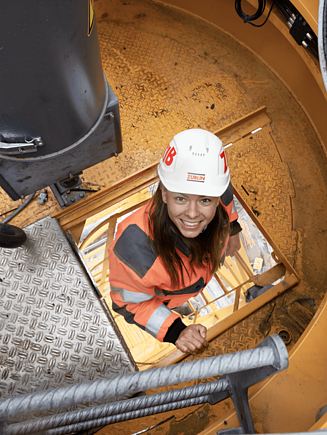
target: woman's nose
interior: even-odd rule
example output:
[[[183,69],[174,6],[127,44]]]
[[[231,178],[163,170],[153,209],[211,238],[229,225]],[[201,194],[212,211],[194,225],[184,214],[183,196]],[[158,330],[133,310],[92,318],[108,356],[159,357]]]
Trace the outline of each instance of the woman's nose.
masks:
[[[200,214],[198,209],[198,205],[196,201],[190,201],[188,205],[188,208],[186,214],[188,216],[192,219],[196,218]]]

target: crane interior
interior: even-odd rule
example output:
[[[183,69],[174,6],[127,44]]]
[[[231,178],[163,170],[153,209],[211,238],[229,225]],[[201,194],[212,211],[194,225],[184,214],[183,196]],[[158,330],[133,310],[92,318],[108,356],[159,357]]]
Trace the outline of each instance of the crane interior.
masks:
[[[66,4],[21,0],[7,4],[1,14],[0,73],[1,91],[0,168],[0,434],[153,434],[298,433],[316,430],[327,431],[327,348],[325,334],[327,326],[326,263],[327,247],[327,125],[326,62],[327,26],[327,2],[323,0],[214,0],[73,0]],[[187,325],[200,321],[207,326],[209,347],[195,355],[184,354],[171,344],[161,343],[111,311],[108,247],[115,235],[117,223],[151,199],[157,180],[156,167],[168,142],[176,133],[189,128],[205,128],[218,136],[225,146],[242,227],[242,248],[218,270],[201,297],[191,299],[183,320]]]

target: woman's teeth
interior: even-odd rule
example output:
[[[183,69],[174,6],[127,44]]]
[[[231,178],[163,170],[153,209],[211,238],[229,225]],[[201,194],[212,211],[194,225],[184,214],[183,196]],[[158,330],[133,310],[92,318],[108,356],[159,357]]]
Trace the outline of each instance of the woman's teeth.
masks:
[[[184,221],[185,220],[182,220],[183,224],[184,224],[188,226],[196,226],[200,223],[198,222],[192,223]]]

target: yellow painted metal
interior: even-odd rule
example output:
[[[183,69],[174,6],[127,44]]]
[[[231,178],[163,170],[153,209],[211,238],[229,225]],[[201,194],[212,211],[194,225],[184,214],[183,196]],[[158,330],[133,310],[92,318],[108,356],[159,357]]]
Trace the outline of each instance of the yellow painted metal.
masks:
[[[218,31],[214,32],[204,41],[201,36],[210,23],[225,31],[227,35],[241,42],[247,51],[260,58],[290,91],[294,99],[310,121],[324,149],[327,142],[327,125],[325,121],[326,105],[326,97],[317,62],[291,38],[286,24],[274,11],[271,19],[259,32],[248,25],[243,24],[234,12],[234,2],[204,0],[200,2],[189,0],[176,0],[161,2],[157,8],[162,14],[161,23],[153,18],[147,4],[133,2],[131,9],[134,16],[143,17],[133,21],[131,13],[125,21],[116,3],[110,2],[110,8],[106,6],[106,2],[98,0],[99,17],[104,27],[112,28],[121,20],[120,31],[132,21],[131,35],[136,36],[142,53],[149,52],[152,63],[151,50],[147,44],[143,45],[142,32],[147,32],[146,38],[153,47],[161,44],[151,36],[158,30],[165,40],[165,50],[168,45],[168,40],[182,41],[182,45],[193,48],[188,57],[195,56],[217,65],[216,75],[220,77],[220,66],[231,72],[252,102],[266,100],[273,128],[268,133],[273,140],[267,145],[280,154],[280,160],[268,158],[276,168],[278,172],[286,175],[276,180],[276,174],[272,175],[271,168],[266,169],[274,181],[270,184],[262,175],[251,184],[262,186],[274,199],[265,198],[263,207],[268,213],[259,217],[274,238],[278,237],[278,244],[291,263],[295,265],[302,279],[298,294],[306,294],[311,287],[308,283],[308,277],[313,278],[315,273],[310,264],[319,262],[314,249],[308,249],[308,245],[302,250],[303,245],[315,236],[308,226],[302,231],[298,217],[309,210],[324,214],[325,209],[309,199],[317,192],[311,191],[311,195],[307,195],[308,187],[318,179],[317,185],[322,188],[320,195],[325,198],[326,192],[322,175],[325,169],[325,163],[314,169],[313,160],[322,162],[326,155],[321,152],[321,158],[312,156],[316,149],[312,146],[315,140],[313,136],[309,139],[304,133],[298,134],[291,128],[295,113],[286,100],[283,106],[276,107],[277,95],[276,88],[271,89],[271,78],[268,72],[264,77],[258,73],[258,63],[253,68],[252,73],[243,75],[245,58],[235,49],[235,68],[224,60],[231,58],[231,52],[225,49],[230,42],[227,37],[221,39],[221,44],[217,52],[212,48],[217,40]],[[173,416],[173,420],[147,432],[199,434],[196,429],[201,424],[196,411],[192,409],[184,412],[176,412],[156,417],[146,418],[124,424],[111,425],[100,434],[127,434],[148,428]],[[118,37],[112,32],[108,44],[115,46],[104,66],[109,70],[113,62],[118,59],[123,61],[120,70],[132,78],[131,83],[145,84],[143,90],[151,89],[148,82],[141,79],[147,75],[153,80],[158,79],[158,91],[167,99],[165,91],[171,85],[170,76],[155,64],[154,73],[124,55],[133,44],[129,45],[123,37]],[[199,116],[196,105],[185,92],[184,101],[190,102],[190,114],[188,110],[188,104],[177,103],[178,110],[168,111],[164,122],[160,121],[153,131],[158,127],[161,135],[166,138],[162,125],[173,131],[175,127],[174,120],[184,126],[202,125],[207,129],[211,121],[198,122]],[[226,333],[219,339],[225,343],[226,351],[237,350],[237,346],[232,346],[233,342],[238,342],[240,346],[252,338],[249,329],[256,330],[258,316],[231,329],[231,339]],[[243,168],[236,173],[236,178],[243,175],[248,165],[249,178],[256,175],[258,167],[253,165],[251,160],[259,159],[265,161],[264,154],[257,155],[257,147],[249,148],[239,146],[236,153],[242,154],[242,159],[249,156]],[[134,87],[127,90],[124,82],[117,80],[118,88],[122,83],[125,87],[117,91],[124,102],[129,98],[130,104],[126,103],[124,114],[135,113],[134,102],[147,96],[147,92],[141,93]],[[174,53],[173,62],[164,60],[179,80],[178,90],[188,79],[187,73],[180,78],[173,64],[181,60],[174,50],[175,46],[170,46],[169,53]],[[296,6],[314,29],[311,19],[301,10],[301,3],[310,10],[318,2],[293,0]],[[137,122],[137,117],[130,116],[126,125],[132,125],[138,139],[138,133],[145,131],[142,124]],[[204,100],[207,90],[195,73],[194,81],[203,93]],[[287,389],[292,389],[292,385],[279,384],[280,396],[287,395]],[[210,416],[209,408],[204,408],[212,420],[221,416],[217,407]],[[153,138],[152,134],[146,136],[146,144],[142,151],[149,146],[152,151]],[[153,27],[147,27],[140,21],[150,16],[153,22]],[[215,101],[222,115],[226,113],[226,106],[220,104],[216,97]],[[318,223],[313,221],[312,214],[308,217],[311,228],[319,228]],[[236,107],[231,104],[231,110],[222,124],[230,123],[230,115]],[[213,124],[209,127],[212,131],[221,120],[213,117]],[[263,401],[268,417],[271,405],[269,401]],[[212,83],[210,74],[203,73],[205,83]],[[264,316],[277,306],[277,302],[264,310]],[[278,208],[276,215],[270,214],[272,205],[276,206],[277,202]],[[230,163],[233,173],[238,162],[236,158]],[[157,112],[163,106],[158,98],[155,104]],[[276,419],[282,423],[289,420],[288,416],[281,418],[277,415]],[[193,19],[196,24],[192,29],[187,26],[187,22]],[[307,391],[308,402],[315,395],[314,391]],[[308,160],[299,156],[310,155],[310,167],[306,167]],[[161,8],[163,4],[175,6],[180,9]],[[290,169],[289,178],[283,168],[287,164]],[[283,300],[295,298],[290,291]],[[185,61],[182,66],[187,70],[192,71]],[[212,352],[219,352],[222,348],[217,345]],[[197,122],[194,123],[193,111],[197,112]],[[222,405],[224,416],[229,405]],[[284,191],[290,194],[288,198],[289,204],[285,199]],[[303,404],[295,398],[292,405]],[[305,210],[298,206],[301,202],[306,204]],[[301,414],[306,405],[299,407],[298,413]],[[258,195],[258,201],[262,200],[263,190]],[[191,43],[190,33],[197,35]],[[252,207],[255,195],[249,198]],[[255,337],[258,341],[262,336],[258,333]],[[191,13],[180,13],[181,8]],[[320,249],[315,242],[318,257]],[[187,125],[182,121],[191,119]],[[294,191],[289,187],[294,182]],[[317,17],[312,12],[312,16],[315,21]],[[205,19],[196,21],[198,16]],[[267,432],[275,431],[268,427]],[[247,9],[246,0],[242,2]],[[203,113],[208,114],[203,106]],[[127,132],[126,141],[130,140]],[[317,243],[319,236],[316,230]],[[250,181],[244,186],[249,187]],[[327,384],[322,381],[322,386]],[[109,76],[115,77],[115,73]]]
[[[75,225],[103,211],[108,209],[119,201],[121,201],[129,197],[143,189],[153,184],[153,180],[156,175],[156,165],[151,165],[150,167],[133,176],[115,183],[111,188],[104,189],[58,213],[54,217],[58,220],[64,231],[68,231],[70,227]],[[133,186],[138,186],[134,188]]]
[[[64,231],[68,231],[72,227],[84,221],[92,222],[107,214],[109,214],[120,207],[124,207],[124,201],[132,196],[144,193],[156,180],[157,174],[156,167],[159,162],[158,160],[154,164],[129,177],[118,181],[111,186],[103,189],[96,193],[61,211],[53,216],[58,220]],[[266,113],[266,107],[261,107],[240,117],[236,120],[213,132],[222,140],[224,145],[231,143],[249,135],[255,129],[269,125],[270,121]]]
[[[108,208],[103,211],[92,216],[86,220],[86,225],[88,225],[98,221],[103,218],[104,218],[113,213],[122,212],[128,208],[130,208],[134,205],[138,204],[150,198],[151,196],[148,189],[145,188],[132,196],[115,204],[114,206]]]
[[[79,224],[75,226],[70,229],[70,232],[76,244],[79,244],[79,241],[83,230],[85,225],[85,222],[80,222]]]
[[[318,16],[319,4],[319,0],[292,0],[292,3],[308,23],[316,35],[318,35]]]
[[[233,314],[233,316],[229,316],[223,319],[218,323],[212,327],[210,331],[208,331],[208,340],[210,340],[224,332],[224,331],[237,324],[246,317],[274,298],[282,293],[287,290],[291,288],[298,283],[297,277],[293,275],[286,272],[285,278],[281,283],[277,284],[271,289],[259,297],[255,299],[250,303],[244,306]],[[257,281],[254,277],[251,281],[255,282]]]
[[[310,429],[310,431],[315,431],[325,429],[327,429],[327,413],[325,413]]]
[[[299,12],[303,16],[305,20],[309,25],[315,34],[318,35],[318,18],[319,0],[292,0],[292,4]],[[262,18],[262,22],[263,22],[271,6],[271,2],[267,2],[267,6]],[[247,0],[247,2],[257,9],[258,5],[258,2],[251,0]],[[277,25],[277,19],[272,18],[273,23],[278,26],[278,28],[281,28],[280,24]],[[246,2],[244,6],[242,3],[242,6],[246,7]],[[278,16],[277,12],[274,14]],[[286,21],[283,22],[285,26]]]
[[[326,153],[327,135],[327,127],[323,115],[327,109],[327,96],[320,72],[319,62],[302,47],[297,44],[290,34],[286,21],[274,9],[268,21],[260,30],[249,25],[245,25],[235,12],[234,3],[223,0],[216,1],[206,0],[199,2],[195,0],[163,0],[161,4],[169,5],[201,18],[225,31],[239,41],[270,67],[274,72],[286,85],[311,120],[318,136]],[[317,34],[318,0],[296,0],[293,2]],[[253,11],[257,9],[258,4],[257,0],[243,0],[242,5],[244,9]],[[247,85],[253,87],[266,85],[262,82],[251,79]]]
[[[99,289],[103,294],[103,290],[108,278],[107,275],[108,275],[109,265],[108,253],[109,245],[111,244],[114,237],[116,226],[117,221],[117,217],[113,216],[109,221],[109,225],[105,247],[104,254],[104,258],[102,266],[101,280],[99,285]]]
[[[296,284],[298,280],[295,273],[286,275],[285,279],[264,295],[249,304],[245,304],[244,293],[253,283],[263,286],[283,276],[287,267],[293,272],[292,268],[279,251],[280,261],[284,261],[286,265],[281,264],[260,276],[254,276],[250,271],[250,265],[247,259],[243,246],[239,256],[240,270],[231,258],[227,259],[226,264],[216,274],[233,288],[229,291],[225,288],[225,293],[216,299],[208,301],[205,306],[210,306],[212,313],[205,316],[199,316],[199,310],[195,311],[193,318],[184,318],[185,324],[202,323],[208,328],[208,340],[211,340],[230,327],[238,323],[245,317],[276,296]],[[153,366],[160,366],[174,363],[186,356],[171,345],[158,342],[149,335],[135,326],[127,324],[121,316],[114,317],[127,343],[136,362],[141,370]],[[102,271],[96,273],[95,278],[110,308],[111,303],[107,296],[108,285],[106,284],[108,264],[107,249],[114,235],[117,216],[113,215],[110,219],[114,225],[109,225],[110,234],[107,239],[103,257],[98,257],[89,263],[93,268],[101,265]],[[224,297],[236,290],[236,295],[234,305],[223,309],[217,309],[213,302]],[[88,253],[85,257],[93,257],[97,253],[103,248],[98,248]],[[120,215],[129,212],[129,208],[122,212],[118,209]],[[98,226],[102,227],[107,224],[103,222]],[[241,295],[242,301],[238,302]],[[270,238],[270,243],[274,244]],[[89,245],[86,243],[85,248]],[[131,208],[135,208],[135,204]]]
[[[146,202],[147,202],[150,196],[151,196],[148,189],[145,190],[147,191],[139,192],[126,200],[122,201],[107,209],[103,212],[96,215],[90,219],[83,223],[83,228],[88,226],[90,224],[100,220],[102,216],[107,216],[115,213],[116,217],[118,218],[126,213],[126,208],[130,211],[136,208],[138,208]],[[101,235],[101,233],[107,229],[111,218],[109,218],[101,222],[102,223],[97,226],[83,239],[79,245],[79,249],[82,250],[89,245]],[[118,209],[119,213],[116,213]]]
[[[100,217],[101,221],[81,243],[80,248],[88,251],[84,256],[104,297],[110,308],[112,304],[108,298],[109,287],[107,283],[108,271],[108,247],[114,236],[116,223],[118,218],[134,210],[150,197],[149,189],[144,187],[144,183],[151,186],[158,181],[153,166],[119,185],[101,191],[97,194],[101,199],[101,209],[99,209],[99,203],[92,198],[88,198],[76,205],[74,210],[66,210],[60,213],[57,217],[64,228],[69,230],[69,222],[76,222],[71,216],[84,216],[83,220],[87,219],[87,224],[94,224]],[[275,275],[267,272],[261,276],[254,276],[243,245],[235,262],[230,258],[226,258],[224,266],[216,272],[219,283],[226,283],[232,290],[228,290],[223,285],[223,294],[213,300],[206,291],[207,299],[201,309],[208,308],[211,314],[200,315],[200,309],[195,309],[192,316],[184,317],[184,324],[204,323],[208,330],[208,340],[211,340],[255,311],[269,301],[298,282],[297,274],[287,260],[257,219],[250,207],[246,205],[241,196],[235,191],[239,200],[274,250],[279,262],[283,263],[284,268],[288,273],[283,281],[257,300],[246,305],[244,293],[250,287],[259,280],[263,281],[267,284],[273,282],[266,279]],[[137,327],[127,324],[121,316],[115,316],[116,321],[136,362],[141,370],[153,366],[160,366],[177,362],[186,356],[170,344],[160,343],[144,331],[140,331]],[[250,135],[253,130],[268,128],[270,122],[264,106],[228,125],[214,133],[222,139],[224,145],[228,145],[227,154],[235,147],[234,142],[237,143]],[[218,309],[215,303],[223,298],[235,292],[234,304],[229,307]],[[109,223],[108,237],[101,245],[91,249],[93,243],[108,227]],[[104,220],[106,215],[111,216]]]
[[[183,129],[198,126],[214,131],[265,105],[271,125],[251,148],[249,138],[243,137],[230,148],[229,159],[234,182],[241,179],[238,189],[245,198],[241,183],[246,189],[260,186],[259,194],[246,196],[247,203],[261,212],[259,218],[300,276],[301,281],[294,289],[258,311],[213,341],[205,356],[238,350],[254,345],[265,336],[257,327],[262,319],[270,316],[272,331],[281,326],[280,319],[271,314],[280,306],[280,314],[295,299],[308,297],[319,303],[326,291],[325,249],[326,183],[326,146],[327,141],[326,96],[317,62],[291,38],[285,23],[274,10],[271,18],[262,29],[254,29],[247,25],[235,14],[233,1],[219,0],[174,0],[162,3],[143,0],[123,1],[96,0],[95,4],[104,71],[120,102],[124,151],[122,155],[86,170],[82,176],[85,187],[105,189],[156,163],[172,135]],[[193,409],[173,413],[175,426],[169,422],[154,430],[164,433],[199,433],[198,426],[208,424],[206,417],[200,420]],[[13,224],[24,226],[48,214],[55,215],[61,210],[50,190],[49,201],[41,207],[35,197],[26,210],[13,220]],[[315,21],[317,0],[293,0],[294,4],[314,28],[305,10],[309,11]],[[112,425],[102,433],[136,433],[140,421],[133,421],[128,425]],[[21,203],[12,201],[0,189],[0,213],[3,218]],[[307,402],[297,400],[299,415],[305,414],[307,404],[315,400],[315,385],[305,390]],[[213,421],[226,413],[228,405],[222,403],[222,410],[204,408]],[[142,420],[140,426],[144,429],[165,419],[165,415]],[[73,216],[65,228],[73,231],[83,220],[76,224]],[[291,388],[292,384],[279,385],[281,397]],[[255,160],[264,166],[264,171],[258,174],[260,167]],[[250,3],[243,0],[244,8],[251,7]],[[321,378],[321,387],[327,383]],[[301,371],[298,376],[306,378]],[[250,0],[255,7],[257,2]]]
[[[327,427],[327,413],[316,423],[316,417],[319,410],[327,405],[326,387],[327,377],[327,350],[326,341],[327,319],[327,295],[326,295],[315,316],[302,336],[290,353],[289,369],[264,382],[261,386],[250,393],[250,407],[257,433],[280,433],[297,432],[321,429]],[[235,412],[231,412],[199,434],[202,435],[216,435],[217,431],[240,426]]]
[[[113,239],[117,218],[133,210],[137,207],[137,201],[141,201],[144,197],[144,191],[142,196],[135,194],[124,204],[123,211],[120,202],[108,209],[109,213],[114,213],[111,217],[100,223],[81,244],[80,248],[88,249],[88,253],[84,255],[84,257],[93,274],[94,278],[108,305],[111,309],[111,301],[107,298],[109,287],[107,282],[108,276],[108,247]],[[164,344],[159,342],[145,332],[134,326],[127,324],[121,316],[118,316],[113,313],[118,326],[121,331],[134,358],[141,370],[159,362],[162,359],[175,352],[175,347],[169,344]],[[239,253],[240,263],[240,270],[231,259],[227,260],[228,265],[223,266],[221,270],[217,271],[221,279],[228,283],[232,288],[239,285],[244,280],[245,272],[248,272],[251,267],[246,255],[243,246]],[[206,326],[208,329],[220,319],[232,313],[232,306],[229,311],[225,309],[220,310],[212,303],[216,300],[221,299],[224,295],[214,300],[210,296],[207,291],[207,306],[210,306],[212,313],[198,318],[199,310],[195,310],[193,319],[184,318],[186,324],[196,323],[197,320]],[[104,250],[102,245],[94,249],[90,249],[97,235],[101,234],[108,225],[109,222],[109,228]],[[239,290],[242,288],[242,307],[245,303],[243,292],[251,285],[249,283],[239,287],[238,298],[240,294]],[[90,223],[94,223],[94,219],[89,219]],[[138,206],[143,205],[142,201]],[[99,255],[102,251],[104,255]],[[100,216],[104,217],[103,212]],[[231,289],[228,293],[232,293]]]
[[[207,336],[207,340],[210,341],[218,337],[226,331],[236,325],[273,299],[294,286],[298,283],[297,277],[287,272],[286,273],[284,280],[265,293],[248,304],[244,305],[239,309],[233,313],[233,307],[227,307],[222,314],[225,314],[226,317],[222,318],[208,329]],[[176,350],[170,355],[169,355],[164,359],[154,364],[154,367],[160,367],[176,363],[185,358],[185,354],[178,350]],[[266,274],[253,278],[252,282],[258,285],[262,285],[263,286],[272,282],[271,279],[275,280],[275,277],[267,280],[269,270]],[[276,274],[277,279],[283,275]],[[277,268],[270,270],[277,272]],[[279,269],[278,272],[279,272],[283,269]]]

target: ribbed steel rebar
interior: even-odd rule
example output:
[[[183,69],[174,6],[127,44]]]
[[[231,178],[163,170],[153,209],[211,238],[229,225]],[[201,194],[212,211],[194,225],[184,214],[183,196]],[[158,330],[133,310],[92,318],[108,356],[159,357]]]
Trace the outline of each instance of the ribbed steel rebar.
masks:
[[[107,400],[127,394],[131,395],[143,391],[194,380],[247,370],[270,365],[276,360],[278,365],[280,359],[279,350],[275,343],[268,341],[268,345],[244,351],[178,364],[117,377],[110,380],[102,380],[54,389],[7,399],[0,402],[0,420],[6,420],[18,415],[23,415],[37,411],[45,411],[103,400]]]
[[[80,423],[59,428],[51,429],[41,433],[43,435],[59,435],[70,434],[82,430],[86,430],[93,427],[98,427],[106,425],[123,421],[130,420],[156,414],[201,404],[208,402],[210,396],[202,396],[200,397],[194,398],[180,401],[161,405],[150,408],[143,409],[129,412],[123,414],[107,417],[102,418],[91,421]]]
[[[78,423],[116,415],[144,408],[149,408],[160,405],[192,398],[211,395],[211,394],[227,390],[228,384],[226,379],[215,381],[184,388],[141,397],[134,398],[118,402],[106,404],[91,408],[69,412],[26,422],[20,423],[15,423],[10,425],[4,430],[3,435],[24,435],[28,434]]]

